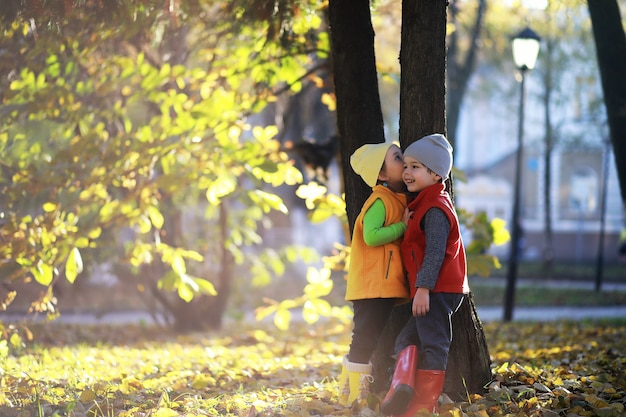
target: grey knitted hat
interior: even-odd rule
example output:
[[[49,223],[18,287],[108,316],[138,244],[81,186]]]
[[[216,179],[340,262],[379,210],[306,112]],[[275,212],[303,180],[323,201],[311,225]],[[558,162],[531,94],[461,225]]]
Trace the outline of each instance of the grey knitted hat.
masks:
[[[433,134],[424,137],[414,142],[405,149],[404,156],[409,156],[419,161],[431,170],[446,180],[449,176],[452,166],[452,148],[445,136],[438,134]]]

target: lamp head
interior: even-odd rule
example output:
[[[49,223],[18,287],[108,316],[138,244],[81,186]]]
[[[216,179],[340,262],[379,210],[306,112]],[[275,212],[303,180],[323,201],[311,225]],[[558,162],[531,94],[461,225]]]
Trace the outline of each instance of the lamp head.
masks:
[[[539,51],[541,38],[531,29],[527,27],[512,38],[512,46],[514,61],[517,68],[523,72],[534,69]]]

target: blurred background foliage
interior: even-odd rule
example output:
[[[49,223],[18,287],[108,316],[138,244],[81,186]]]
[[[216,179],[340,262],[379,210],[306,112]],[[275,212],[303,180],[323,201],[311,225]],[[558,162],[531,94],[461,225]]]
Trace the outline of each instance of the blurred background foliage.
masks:
[[[323,315],[350,314],[323,300],[333,288],[333,271],[343,271],[349,258],[343,190],[330,191],[324,175],[311,177],[304,168],[328,170],[328,162],[336,156],[339,139],[328,134],[316,142],[306,141],[306,122],[293,134],[289,111],[312,97],[325,111],[323,120],[313,119],[314,125],[333,124],[334,99],[330,69],[326,4],[310,0],[242,1],[56,1],[9,2],[1,11],[0,74],[0,272],[4,285],[2,305],[7,309],[24,283],[40,289],[29,310],[53,317],[59,314],[53,289],[94,278],[105,264],[125,291],[137,292],[156,319],[181,329],[219,328],[231,297],[253,297],[259,317],[274,314],[279,327],[289,326],[289,310],[301,306],[311,323]],[[530,13],[516,2],[506,6],[498,2],[485,12],[478,3],[453,2],[455,15],[447,30],[458,39],[457,55],[448,59],[451,67],[475,46],[470,33],[480,13],[485,13],[481,57],[497,66],[510,59],[504,54],[512,28],[508,17]],[[381,1],[373,4],[382,98],[389,136],[394,137],[399,35],[399,2]],[[285,222],[291,208],[305,206],[313,223],[339,217],[344,237],[331,253],[319,254],[312,248],[289,243],[267,245],[266,232]],[[460,211],[461,220],[474,239],[468,245],[470,274],[487,275],[500,264],[486,249],[509,239],[504,222]],[[256,291],[300,262],[309,265],[301,296],[289,300],[259,299]],[[549,13],[581,9],[578,2],[551,2]]]
[[[299,90],[310,60],[309,54],[329,49],[325,37],[314,35],[321,22],[314,3],[285,4],[279,16],[263,16],[262,2],[246,10],[235,2],[173,2],[175,11],[156,1],[106,3],[76,1],[5,10],[1,47],[3,56],[0,146],[2,153],[2,217],[0,257],[3,278],[8,282],[33,279],[49,289],[60,279],[72,281],[89,266],[109,260],[115,267],[115,274],[158,301],[179,327],[198,327],[198,314],[218,326],[228,294],[233,265],[242,264],[258,275],[281,272],[283,262],[315,256],[306,248],[288,248],[244,253],[246,247],[261,245],[260,229],[271,227],[269,216],[272,211],[287,213],[287,207],[273,189],[284,184],[295,185],[303,178],[275,139],[276,127],[251,126],[246,119],[266,107],[280,93]],[[199,314],[187,305],[196,294],[216,295],[219,291],[223,304]],[[31,308],[55,314],[54,299],[48,291]]]

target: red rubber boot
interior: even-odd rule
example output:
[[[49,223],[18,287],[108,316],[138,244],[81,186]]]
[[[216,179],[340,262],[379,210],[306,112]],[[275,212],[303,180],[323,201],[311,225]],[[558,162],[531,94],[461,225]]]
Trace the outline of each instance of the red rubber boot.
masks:
[[[446,371],[432,370],[417,370],[415,384],[415,394],[406,411],[402,414],[395,417],[412,417],[420,410],[425,409],[432,413],[438,412],[438,399],[442,392],[445,379]]]
[[[404,412],[407,408],[411,400],[414,396],[414,391],[416,376],[416,370],[418,358],[417,346],[411,345],[402,350],[398,355],[390,388],[386,395],[381,407],[381,412],[385,415],[396,415]]]

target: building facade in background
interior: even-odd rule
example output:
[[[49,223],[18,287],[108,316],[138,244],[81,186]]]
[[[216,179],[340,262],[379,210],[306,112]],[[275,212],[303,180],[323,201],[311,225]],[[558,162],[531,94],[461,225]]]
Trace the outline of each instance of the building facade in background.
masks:
[[[620,262],[618,250],[620,233],[625,226],[624,211],[614,158],[608,138],[608,130],[599,79],[581,74],[594,73],[587,68],[577,71],[574,66],[567,74],[560,77],[561,86],[558,90],[558,99],[551,104],[550,113],[553,146],[548,163],[546,157],[546,132],[544,95],[541,74],[536,70],[528,74],[523,136],[523,156],[520,207],[522,260],[541,260],[547,248],[546,235],[546,210],[550,209],[553,239],[552,248],[555,261],[587,262],[596,260],[602,243],[605,262]],[[467,182],[455,181],[456,201],[458,206],[471,212],[485,211],[490,218],[499,217],[506,221],[510,230],[512,212],[519,119],[519,88],[506,79],[501,74],[495,77],[486,69],[478,71],[472,83],[474,90],[466,98],[462,111],[455,153],[455,166],[465,172]],[[478,92],[484,83],[501,84],[496,93],[486,94]],[[493,248],[493,253],[505,260],[509,253],[509,244]],[[545,202],[545,186],[550,188],[550,205]],[[550,184],[546,185],[545,180],[549,168]],[[603,228],[605,237],[600,242]]]

